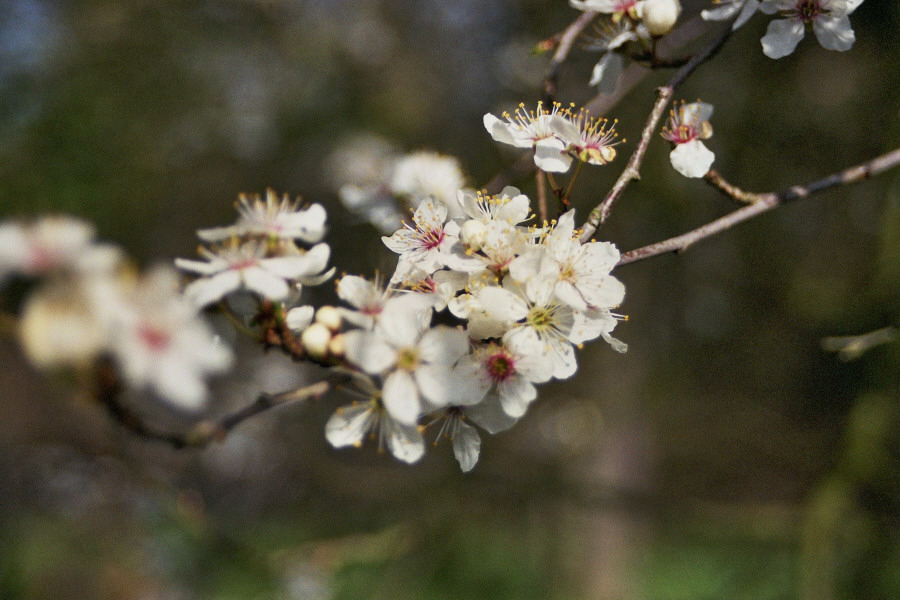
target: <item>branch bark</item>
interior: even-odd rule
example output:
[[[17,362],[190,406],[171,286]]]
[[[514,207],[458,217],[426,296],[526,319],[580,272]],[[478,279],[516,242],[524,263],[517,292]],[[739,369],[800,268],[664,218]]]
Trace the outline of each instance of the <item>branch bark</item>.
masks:
[[[857,183],[900,165],[900,148],[866,162],[846,169],[805,185],[796,185],[779,193],[749,194],[756,199],[747,205],[707,224],[681,235],[624,253],[619,260],[619,266],[670,252],[682,252],[698,241],[722,232],[738,224],[784,204],[836,186]],[[735,190],[741,190],[727,184]]]
[[[640,168],[651,139],[656,130],[675,89],[687,79],[698,67],[717,53],[732,34],[731,28],[726,28],[714,41],[701,52],[692,57],[671,79],[667,85],[658,89],[658,96],[644,127],[638,145],[632,154],[624,170],[604,200],[591,211],[586,222],[580,239],[584,243],[590,240],[599,225],[605,222],[609,216],[613,206],[630,182],[640,178]]]

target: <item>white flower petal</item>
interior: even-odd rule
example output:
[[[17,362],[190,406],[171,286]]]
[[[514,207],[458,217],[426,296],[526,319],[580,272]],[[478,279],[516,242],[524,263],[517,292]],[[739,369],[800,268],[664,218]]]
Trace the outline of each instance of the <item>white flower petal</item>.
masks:
[[[489,394],[481,403],[466,408],[466,414],[467,418],[481,427],[491,434],[495,434],[508,429],[518,421],[518,419],[507,414],[503,409],[500,402],[499,397],[494,394]]]
[[[674,150],[670,153],[670,160],[674,168],[681,174],[687,177],[696,178],[702,178],[709,170],[714,160],[715,156],[701,141],[696,139],[682,144],[678,144]]]
[[[372,426],[374,417],[371,403],[367,402],[338,408],[326,423],[325,430],[326,438],[331,445],[336,448],[361,445],[365,436]]]
[[[855,41],[855,34],[852,28],[848,17],[845,15],[838,18],[830,17],[821,17],[815,20],[813,24],[813,29],[817,39],[822,46],[827,49],[837,51],[846,51],[850,49]]]
[[[455,389],[454,372],[450,365],[434,365],[422,364],[415,370],[415,380],[425,399],[436,408],[448,405],[455,397]]]
[[[411,374],[406,371],[398,370],[393,372],[385,379],[382,398],[385,408],[392,417],[402,424],[409,425],[414,425],[420,415],[421,405],[418,388]]]
[[[566,144],[557,138],[546,138],[538,141],[534,144],[535,157],[534,155],[535,164],[544,171],[549,172],[558,172],[560,173],[568,171],[572,161],[572,157],[565,151]]]
[[[444,326],[438,326],[427,331],[422,337],[418,345],[421,360],[430,363],[449,365],[455,364],[468,350],[468,338],[463,330]]]
[[[480,437],[476,429],[462,421],[460,421],[457,429],[452,439],[452,445],[455,457],[459,463],[460,467],[463,472],[468,472],[472,470],[476,464],[478,460],[480,452]]]
[[[766,35],[761,40],[762,47],[765,55],[774,59],[778,59],[791,54],[795,49],[797,45],[804,36],[804,26],[802,22],[789,19],[777,19],[770,22],[768,26]]]
[[[348,361],[357,366],[367,373],[380,374],[392,366],[396,361],[396,350],[378,335],[369,331],[355,330],[344,333],[345,355]]]
[[[240,271],[245,287],[249,290],[254,292],[265,298],[273,300],[280,300],[285,298],[290,292],[290,288],[284,279],[260,267],[249,267]]]
[[[192,304],[200,308],[204,307],[219,300],[229,293],[238,289],[241,284],[241,276],[239,272],[235,271],[226,271],[213,275],[209,278],[199,279],[187,285],[184,292],[186,296]]]
[[[416,462],[424,455],[425,447],[421,433],[415,425],[410,426],[406,426],[400,423],[389,420],[384,426],[388,427],[387,434],[387,442],[390,452],[398,459],[409,464]]]

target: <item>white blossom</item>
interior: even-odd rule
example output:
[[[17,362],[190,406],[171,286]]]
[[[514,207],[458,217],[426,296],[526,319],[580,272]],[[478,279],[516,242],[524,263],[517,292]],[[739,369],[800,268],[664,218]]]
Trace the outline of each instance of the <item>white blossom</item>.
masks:
[[[455,221],[446,222],[448,211],[447,207],[429,198],[422,201],[412,216],[413,225],[406,224],[390,237],[381,237],[387,247],[401,256],[397,270],[392,278],[392,282],[400,281],[416,268],[430,274],[451,262],[451,247],[458,241],[459,226]]]
[[[764,54],[770,58],[777,59],[791,54],[805,34],[806,29],[811,26],[820,44],[826,49],[838,51],[848,51],[855,41],[855,35],[848,17],[864,0],[763,0],[760,10],[768,14],[780,13],[785,18],[773,20],[769,24],[766,35],[761,40]]]
[[[545,238],[540,246],[533,247],[529,252],[515,259],[510,265],[510,276],[529,285],[529,280],[534,274],[554,280],[553,293],[564,303],[579,311],[600,307],[609,308],[618,306],[623,301],[625,290],[623,284],[609,273],[621,257],[617,248],[609,242],[590,242],[582,245],[574,228],[574,211],[570,210],[562,215],[553,229]]]
[[[338,448],[349,446],[360,447],[367,435],[372,435],[378,442],[379,449],[386,447],[398,459],[408,463],[414,463],[422,457],[425,450],[423,438],[417,426],[401,423],[394,419],[379,400],[373,398],[366,401],[338,408],[326,424],[326,438],[333,447]]]
[[[239,289],[245,289],[272,300],[282,300],[292,291],[288,283],[319,275],[325,269],[330,255],[330,247],[324,243],[317,244],[308,251],[290,255],[266,257],[266,244],[255,240],[250,240],[240,244],[228,244],[211,249],[201,248],[200,253],[206,261],[176,259],[175,264],[180,269],[203,275],[185,288],[185,295],[198,307],[204,307]]]
[[[566,116],[566,112],[555,102],[549,112],[544,107],[542,102],[538,102],[536,111],[527,111],[522,103],[513,114],[503,113],[501,119],[489,113],[484,116],[483,121],[485,127],[495,141],[512,145],[519,148],[533,148],[535,164],[541,169],[548,172],[565,172],[570,168],[572,158],[566,153],[566,139],[572,139],[578,135],[574,125]]]
[[[404,156],[395,163],[390,177],[389,186],[392,193],[405,199],[414,207],[425,197],[432,197],[448,207],[449,215],[454,218],[461,215],[456,199],[457,192],[465,186],[465,179],[458,160],[454,157],[427,151],[419,151]]]
[[[198,230],[198,236],[203,240],[209,242],[221,241],[230,237],[255,236],[278,240],[292,240],[299,239],[307,243],[319,242],[325,234],[326,211],[321,205],[316,204],[300,209],[299,202],[291,202],[286,194],[280,200],[275,192],[269,188],[264,201],[259,195],[240,194],[237,206],[239,217],[237,224],[227,227]]]
[[[206,399],[207,389],[203,378],[209,373],[221,372],[229,367],[232,361],[231,351],[216,340],[211,331],[198,315],[195,307],[188,303],[178,291],[178,278],[173,269],[161,267],[151,271],[135,284],[123,284],[123,299],[113,308],[103,307],[109,314],[106,324],[113,355],[126,381],[132,385],[151,388],[164,398],[181,407],[191,409],[199,407]]]
[[[709,120],[713,112],[713,105],[702,102],[696,102],[687,104],[683,103],[670,111],[670,117],[661,135],[676,146],[670,154],[670,159],[673,166],[678,172],[687,177],[698,178],[703,177],[709,170],[714,160],[714,153],[707,148],[701,140],[708,139],[712,134],[712,127]]]
[[[385,305],[375,329],[371,331],[355,330],[344,334],[347,360],[367,373],[382,376],[384,381],[382,400],[389,413],[400,422],[409,425],[414,424],[422,412],[423,399],[437,407],[447,405],[453,389],[451,369],[468,350],[468,339],[462,330],[441,326],[430,328],[419,313],[424,306],[430,306],[431,299],[421,294],[406,294],[390,299]]]
[[[42,275],[54,269],[72,269],[84,272],[98,272],[109,271],[117,266],[121,258],[121,252],[112,246],[94,243],[94,229],[92,225],[79,219],[65,216],[51,216],[38,219],[32,223],[14,222],[0,222],[0,280],[12,272],[30,276]]]

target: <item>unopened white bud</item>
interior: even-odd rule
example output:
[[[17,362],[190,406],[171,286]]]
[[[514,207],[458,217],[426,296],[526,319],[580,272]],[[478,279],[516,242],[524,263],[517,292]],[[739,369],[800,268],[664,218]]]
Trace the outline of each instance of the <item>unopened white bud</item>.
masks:
[[[301,338],[301,342],[305,350],[311,357],[319,359],[324,358],[328,353],[328,346],[332,336],[330,330],[324,325],[320,323],[314,323],[303,331]]]
[[[667,34],[675,24],[681,11],[681,6],[679,0],[645,0],[643,5],[642,14],[642,22],[652,36],[661,36]]]
[[[328,350],[331,356],[342,357],[346,354],[346,344],[345,337],[343,334],[339,334],[332,337],[328,344]]]
[[[340,311],[335,306],[326,305],[318,309],[315,315],[315,321],[326,326],[330,331],[337,331],[341,328],[342,320]]]

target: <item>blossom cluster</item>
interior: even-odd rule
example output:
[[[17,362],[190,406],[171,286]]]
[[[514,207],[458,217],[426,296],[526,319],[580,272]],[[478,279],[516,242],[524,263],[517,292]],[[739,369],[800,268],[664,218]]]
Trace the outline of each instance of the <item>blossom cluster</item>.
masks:
[[[537,395],[535,384],[571,377],[577,370],[575,348],[587,341],[602,337],[623,353],[627,346],[610,335],[621,316],[612,312],[624,299],[624,285],[609,273],[620,258],[615,246],[606,242],[580,243],[571,210],[552,223],[539,227],[524,224],[531,218],[528,198],[510,186],[497,195],[460,190],[457,200],[462,217],[450,218],[448,207],[432,198],[422,201],[408,224],[383,241],[399,257],[397,269],[387,284],[347,274],[338,281],[337,295],[347,306],[340,309],[297,307],[287,313],[291,327],[301,334],[306,351],[317,358],[330,360],[353,373],[354,388],[364,399],[338,409],[326,425],[326,437],[334,447],[359,446],[369,435],[401,461],[416,462],[425,452],[424,432],[433,427],[436,438],[447,437],[464,472],[472,469],[479,458],[480,440],[477,426],[491,434],[508,428],[521,418]]]
[[[37,366],[48,369],[90,369],[103,357],[111,358],[125,383],[135,388],[149,388],[162,398],[180,407],[191,409],[199,407],[207,397],[206,376],[226,369],[232,362],[232,352],[219,342],[197,311],[181,294],[178,276],[170,267],[159,266],[140,276],[128,266],[121,251],[112,245],[96,243],[91,225],[71,217],[46,217],[31,223],[13,221],[0,223],[0,280],[16,277],[41,278],[40,286],[25,300],[19,328],[19,336],[26,354]]]

